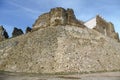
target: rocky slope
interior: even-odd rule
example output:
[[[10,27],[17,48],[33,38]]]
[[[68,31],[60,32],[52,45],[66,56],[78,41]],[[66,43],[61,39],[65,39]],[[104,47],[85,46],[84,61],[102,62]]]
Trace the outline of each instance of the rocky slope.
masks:
[[[86,28],[82,28],[74,26],[67,25],[65,26],[52,26],[45,28],[38,29],[38,30],[33,32],[10,39],[0,42],[0,70],[16,72],[23,72],[46,73],[65,72],[81,72],[100,71],[104,71],[119,70],[120,68],[120,43],[106,36],[105,36],[94,30],[91,30]]]

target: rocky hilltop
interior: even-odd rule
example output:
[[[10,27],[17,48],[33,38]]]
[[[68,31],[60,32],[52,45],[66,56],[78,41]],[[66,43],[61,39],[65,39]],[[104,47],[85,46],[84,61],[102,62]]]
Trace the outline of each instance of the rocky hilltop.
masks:
[[[88,27],[84,25],[84,23],[76,19],[74,13],[72,9],[68,9],[66,10],[62,8],[52,8],[51,11],[40,16],[38,18],[35,22],[32,29],[28,28],[26,29],[27,33],[10,39],[5,40],[1,42],[0,43],[0,70],[15,72],[19,72],[38,73],[59,73],[64,72],[62,73],[73,72],[86,72],[107,71],[120,70],[120,43],[115,39],[106,35],[101,32],[100,32],[95,29],[91,29]]]

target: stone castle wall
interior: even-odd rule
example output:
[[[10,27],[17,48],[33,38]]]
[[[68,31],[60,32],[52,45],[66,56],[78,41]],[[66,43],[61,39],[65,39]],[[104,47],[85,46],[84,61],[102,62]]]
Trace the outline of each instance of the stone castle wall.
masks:
[[[105,21],[104,19],[99,16],[96,16],[96,27],[94,29],[103,34],[114,39],[118,40],[119,42],[119,37],[118,33],[115,32],[114,25],[110,22]]]
[[[106,32],[106,26],[108,26],[108,23],[100,17],[98,16],[96,16],[96,30],[106,35],[107,35]]]
[[[115,32],[114,25],[110,22],[108,23],[109,27],[107,27],[107,33],[109,37],[119,40],[119,34]]]
[[[41,16],[38,16],[40,17],[36,20],[34,26],[33,24],[34,28],[38,28],[36,27],[41,26],[46,27],[50,25],[49,19],[50,19],[49,13],[45,13]]]
[[[55,8],[54,8],[50,10],[50,12],[43,14],[40,16],[38,18],[35,22],[33,26],[33,31],[38,28],[42,28],[51,26],[64,25],[62,26],[69,25],[76,26],[84,28],[82,27],[85,27],[81,21],[77,20],[74,14],[74,11],[71,9],[67,9],[67,10],[63,8],[59,7]],[[117,40],[119,40],[119,36],[118,33],[116,33],[114,29],[114,25],[111,23],[106,21],[98,15],[96,17],[96,27],[95,25],[94,29],[103,34],[109,37],[113,38]]]
[[[81,21],[80,21],[77,19],[76,18],[74,14],[74,11],[73,10],[68,8],[67,10],[63,8],[59,7],[55,8],[54,8],[50,10],[50,12],[42,14],[42,15],[38,17],[38,18],[35,22],[32,29],[29,28],[25,31],[28,32],[28,31],[31,32],[37,30],[40,28],[45,28],[51,26],[55,26],[59,25],[63,26],[68,25],[80,27],[82,28],[87,27],[91,29],[94,29],[103,34],[107,36],[117,40],[119,41],[119,37],[118,33],[116,33],[114,29],[114,25],[111,23],[106,21],[98,15],[94,19],[93,21],[89,23],[90,27],[86,26],[88,25],[84,26],[86,25]],[[2,32],[5,30],[1,29],[0,30],[1,30],[0,33],[1,31],[0,41],[3,41],[4,39],[4,35],[3,37]],[[15,34],[17,36],[21,35],[21,33],[19,34],[18,35],[19,31],[20,30],[16,30],[15,33],[13,29],[13,34]],[[93,24],[95,25],[92,25]]]
[[[54,8],[50,10],[51,11],[40,16],[39,17],[35,22],[33,26],[33,30],[35,28],[46,27],[50,26],[65,25],[72,25],[80,27],[86,27],[81,23],[83,22],[78,21],[75,16],[74,13],[75,12],[71,9],[64,10],[66,9],[59,7],[55,8]]]
[[[117,42],[101,34],[96,31],[85,28],[81,28],[68,25],[66,26],[53,26],[41,29],[40,29],[29,34],[24,35],[14,38],[12,38],[6,41],[0,42],[0,70],[4,71],[19,72],[38,73],[53,73],[51,74],[60,73],[66,73],[70,72],[72,73],[76,72],[77,73],[90,72],[94,72],[120,70],[120,56],[119,52],[120,48],[120,43]]]
[[[74,72],[79,73],[88,72],[88,73],[92,72],[111,71],[115,71],[120,70],[120,43],[116,42],[116,41],[105,36],[99,33],[100,32],[107,35],[112,37],[117,38],[118,36],[114,29],[114,27],[112,23],[108,23],[98,16],[97,19],[97,24],[96,29],[97,31],[86,28],[84,28],[74,27],[77,26],[84,27],[84,25],[75,18],[74,13],[70,8],[66,10],[62,8],[54,8],[48,13],[46,13],[42,15],[38,18],[33,26],[33,28],[48,27],[46,28],[40,29],[36,31],[32,32],[31,29],[32,28],[28,28],[27,27],[26,32],[31,32],[30,34],[23,35],[18,37],[8,39],[8,40],[0,42],[0,70],[3,71],[19,72],[38,73],[53,73],[51,74],[60,73],[76,73]],[[21,30],[15,28],[13,32],[18,35],[21,34],[21,31]],[[0,29],[2,31],[0,35],[0,37],[4,30],[1,26],[2,29]],[[56,25],[60,25],[61,26],[56,26]],[[19,30],[20,32],[19,34],[18,34]]]
[[[51,8],[50,15],[50,24],[51,26],[62,25],[66,25],[67,23],[67,21],[66,10],[62,8],[53,8],[52,10]]]

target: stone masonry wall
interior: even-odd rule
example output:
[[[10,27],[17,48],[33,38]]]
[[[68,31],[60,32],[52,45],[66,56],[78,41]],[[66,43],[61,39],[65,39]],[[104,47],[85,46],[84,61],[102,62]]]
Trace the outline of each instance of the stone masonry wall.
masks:
[[[36,20],[34,26],[33,24],[34,28],[37,28],[38,26],[45,27],[49,26],[50,24],[49,18],[50,19],[49,13],[44,13],[43,15],[39,16],[40,17]]]
[[[106,35],[107,35],[106,30],[106,26],[108,26],[107,22],[104,21],[101,17],[97,16],[96,17],[96,29],[100,32]]]
[[[119,34],[115,32],[114,25],[110,22],[108,23],[109,27],[107,27],[107,32],[108,36],[115,39],[119,41]]]
[[[119,37],[118,33],[115,32],[114,26],[111,22],[107,22],[102,18],[98,15],[97,17],[96,15],[96,23],[97,21],[96,26],[94,29],[103,34],[114,39],[118,40],[119,42]]]
[[[67,11],[67,24],[69,25],[80,26],[78,27],[83,26],[82,24],[84,23],[76,19],[75,14],[74,16],[74,11],[73,10],[68,8]]]
[[[52,10],[51,8],[50,15],[50,24],[51,26],[62,25],[66,25],[67,23],[67,21],[66,10],[62,8],[53,8]]]
[[[74,16],[74,11],[71,9],[64,10],[66,9],[59,7],[55,8],[54,8],[50,10],[51,11],[40,16],[39,17],[35,22],[33,26],[33,30],[36,28],[40,28],[50,26],[65,25],[72,25],[80,27],[85,27],[83,24],[83,23],[76,19],[75,14]]]
[[[43,14],[40,16],[38,18],[35,22],[33,26],[33,30],[32,28],[33,31],[39,28],[43,28],[51,26],[55,26],[59,25],[63,26],[68,25],[80,27],[83,27],[81,28],[85,27],[81,21],[77,20],[74,14],[74,11],[73,10],[68,8],[67,10],[63,8],[59,7],[55,8],[54,8],[50,10],[50,12]],[[114,29],[114,25],[113,24],[106,21],[98,15],[96,17],[96,27],[94,27],[94,29],[103,34],[114,39],[115,39],[119,41],[119,37],[118,33],[116,33]]]
[[[98,32],[97,31],[85,28],[80,28],[75,26],[65,25],[67,26],[63,26],[59,25],[61,26],[53,26],[41,29],[38,30],[30,33],[6,40],[7,41],[0,42],[0,70],[5,71],[18,72],[37,73],[53,73],[51,74],[60,73],[72,73],[77,72],[75,73],[91,72],[120,70],[120,56],[119,52],[120,48],[120,44],[112,39],[106,37]]]

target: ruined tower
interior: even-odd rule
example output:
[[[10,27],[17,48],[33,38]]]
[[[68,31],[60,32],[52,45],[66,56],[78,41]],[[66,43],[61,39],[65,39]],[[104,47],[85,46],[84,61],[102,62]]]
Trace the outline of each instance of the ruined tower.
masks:
[[[83,23],[76,19],[76,18],[74,14],[74,11],[71,9],[64,10],[66,9],[59,7],[56,8],[54,8],[50,10],[50,12],[43,14],[40,16],[38,18],[35,22],[33,26],[33,30],[37,28],[41,28],[51,26],[64,25],[64,26],[67,25],[71,25],[81,27],[86,27],[82,24]]]
[[[62,25],[66,25],[67,21],[67,17],[66,10],[62,8],[58,7],[59,8],[55,8],[51,9],[50,14],[50,24],[51,26]]]
[[[8,38],[9,38],[8,34],[2,25],[1,27],[0,25],[0,41],[2,41]]]
[[[108,22],[101,17],[102,16],[97,15],[96,17],[84,23],[84,25],[91,29],[93,29],[107,36],[117,40],[119,41],[119,37],[118,33],[115,32],[114,25],[110,22]]]

